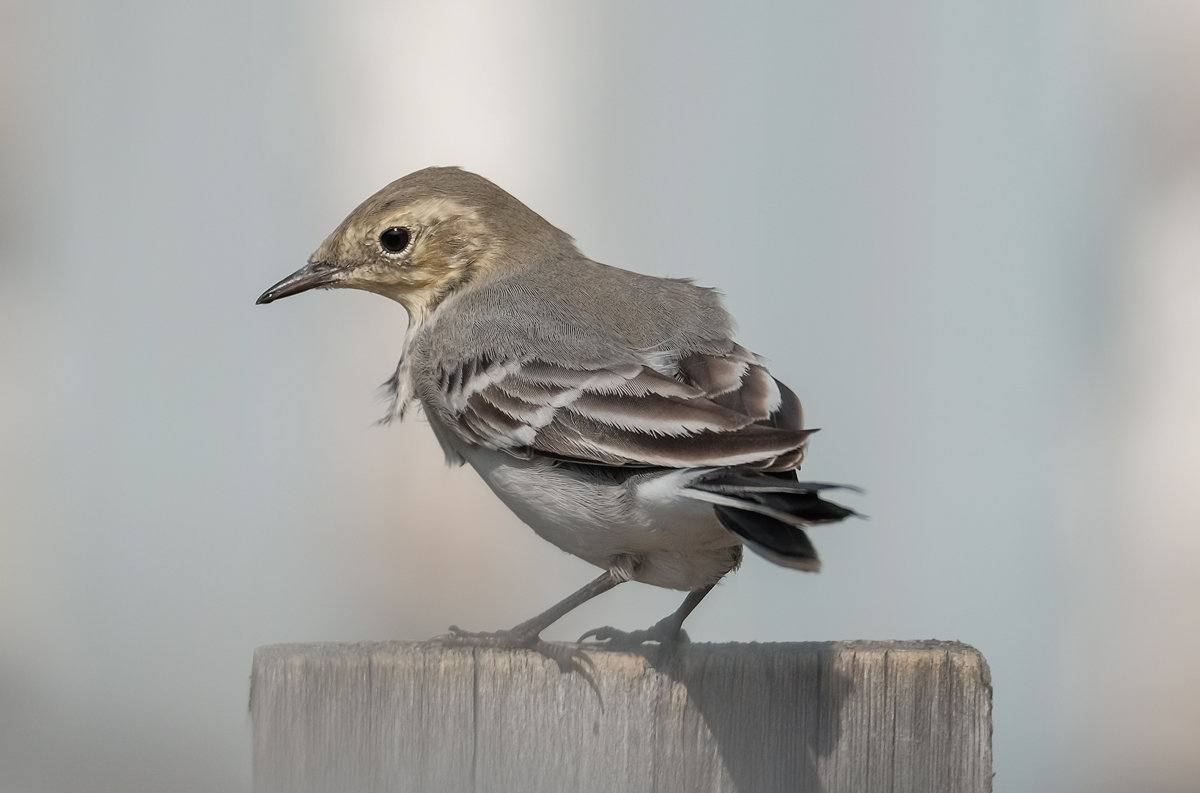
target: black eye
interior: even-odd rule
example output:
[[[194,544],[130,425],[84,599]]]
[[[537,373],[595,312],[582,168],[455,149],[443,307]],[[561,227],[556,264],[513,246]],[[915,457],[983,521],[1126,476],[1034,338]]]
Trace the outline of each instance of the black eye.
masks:
[[[397,254],[403,251],[408,245],[410,241],[410,234],[407,228],[401,227],[391,227],[381,233],[379,239],[381,247],[385,252]]]

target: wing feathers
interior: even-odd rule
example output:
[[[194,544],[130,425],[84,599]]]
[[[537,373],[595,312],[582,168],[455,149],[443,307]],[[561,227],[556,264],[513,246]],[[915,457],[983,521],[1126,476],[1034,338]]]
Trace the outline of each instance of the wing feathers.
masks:
[[[790,470],[800,464],[809,430],[801,429],[799,403],[793,394],[770,376],[754,355],[735,344],[727,355],[685,355],[665,372],[654,367],[664,365],[658,358],[641,363],[617,363],[597,369],[574,369],[534,359],[502,363],[481,358],[438,373],[436,394],[450,422],[467,442],[525,457],[534,452],[607,465],[688,467],[743,466],[764,470]]]
[[[751,418],[703,399],[686,400],[650,394],[634,397],[586,392],[566,407],[569,411],[591,420],[623,429],[655,435],[690,435],[704,431],[728,432],[739,429],[753,422]]]
[[[749,366],[748,361],[739,357],[721,357],[701,355],[692,355],[681,359],[678,364],[681,375],[691,382],[699,384],[711,398],[738,389]]]
[[[463,411],[463,418],[475,433],[484,440],[483,445],[493,448],[509,448],[529,446],[535,441],[537,431],[534,427],[518,418],[512,417],[477,394],[469,398],[466,403],[467,409]]]
[[[594,459],[611,464],[674,467],[745,466],[772,468],[773,463],[804,442],[808,431],[788,432],[751,424],[736,432],[703,432],[686,436],[655,436],[634,430],[623,429],[574,414],[559,417],[547,430],[556,429],[572,446],[591,449],[592,455],[572,455],[566,450],[546,448],[550,440],[538,435],[537,449],[585,460]]]

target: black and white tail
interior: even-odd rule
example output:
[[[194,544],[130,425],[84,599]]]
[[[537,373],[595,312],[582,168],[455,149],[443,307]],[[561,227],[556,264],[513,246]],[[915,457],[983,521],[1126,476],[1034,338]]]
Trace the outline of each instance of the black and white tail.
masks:
[[[834,489],[859,490],[853,486],[796,481],[796,472],[772,473],[725,468],[712,470],[690,484],[684,493],[690,497],[712,503],[718,519],[727,530],[740,537],[753,551],[779,565],[805,571],[819,571],[820,560],[805,530],[810,525],[835,522],[857,514],[852,509],[821,499],[822,491]]]

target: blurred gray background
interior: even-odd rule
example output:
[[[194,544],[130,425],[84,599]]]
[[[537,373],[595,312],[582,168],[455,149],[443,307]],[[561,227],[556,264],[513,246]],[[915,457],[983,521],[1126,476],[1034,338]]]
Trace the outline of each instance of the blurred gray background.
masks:
[[[474,630],[510,626],[575,588],[595,572],[539,540],[501,507],[469,470],[448,470],[421,420],[381,429],[374,389],[394,367],[407,322],[402,308],[365,293],[320,293],[258,308],[254,297],[297,266],[356,203],[392,179],[429,164],[457,164],[488,176],[576,237],[585,254],[613,265],[720,286],[740,323],[740,338],[803,397],[815,437],[806,474],[864,485],[867,520],[815,531],[826,571],[806,577],[751,557],[688,622],[694,641],[937,638],[975,643],[993,665],[997,791],[1191,791],[1200,772],[1196,551],[1200,550],[1195,451],[1200,443],[1200,7],[1184,2],[815,3],[302,2],[3,2],[0,20],[0,791],[233,791],[249,789],[248,675],[253,647],[274,642],[430,637],[454,622]],[[601,623],[642,628],[675,606],[677,593],[629,585],[579,609],[548,635],[567,639]]]

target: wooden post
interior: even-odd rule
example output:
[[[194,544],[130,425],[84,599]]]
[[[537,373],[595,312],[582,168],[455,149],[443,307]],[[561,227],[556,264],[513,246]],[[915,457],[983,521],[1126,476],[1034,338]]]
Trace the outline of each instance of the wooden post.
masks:
[[[254,732],[254,784],[256,793],[334,793],[388,791],[565,793],[716,792],[891,791],[978,793],[991,790],[991,685],[987,663],[978,651],[961,643],[929,641],[689,645],[670,655],[653,646],[639,654],[587,649],[595,685],[536,653],[394,642],[268,646],[255,652],[250,703]]]

